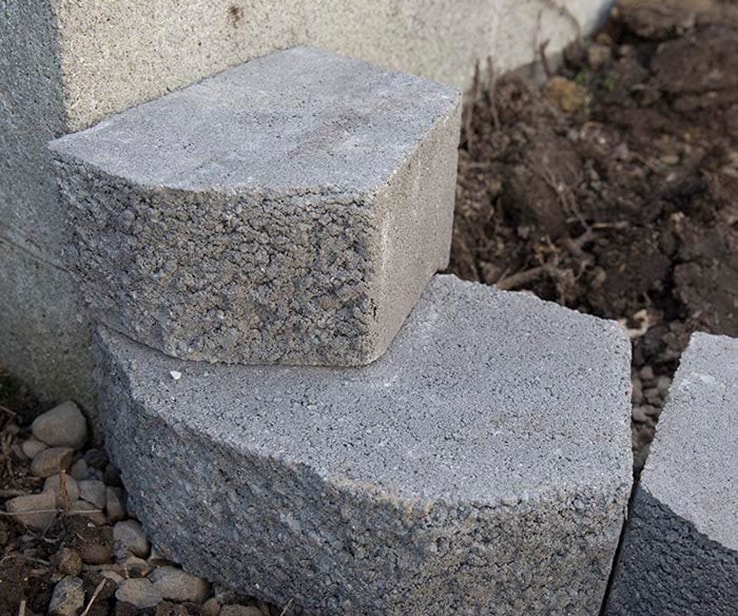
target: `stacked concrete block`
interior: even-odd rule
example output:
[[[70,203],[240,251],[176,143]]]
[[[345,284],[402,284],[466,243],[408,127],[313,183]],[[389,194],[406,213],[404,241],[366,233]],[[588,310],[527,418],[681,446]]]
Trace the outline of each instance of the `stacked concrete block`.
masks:
[[[606,613],[610,616],[631,615],[657,616],[668,614],[683,616],[729,615],[738,613],[738,409],[738,339],[695,333],[682,359],[670,392],[670,398],[661,417],[651,452],[634,497]]]
[[[52,143],[62,195],[71,221],[77,254],[73,260],[83,293],[96,319],[140,342],[180,358],[230,363],[348,365],[366,364],[383,353],[434,273],[448,263],[455,191],[456,150],[460,123],[460,94],[456,89],[304,46],[255,60]]]
[[[161,550],[191,571],[278,604],[290,602],[296,613],[417,615],[484,614],[594,614],[600,609],[630,492],[632,460],[629,449],[629,341],[617,325],[571,311],[526,295],[500,292],[448,276],[435,277],[386,354],[369,366],[357,368],[215,365],[173,359],[102,327],[96,340],[102,415],[113,459],[122,470],[133,507]]]

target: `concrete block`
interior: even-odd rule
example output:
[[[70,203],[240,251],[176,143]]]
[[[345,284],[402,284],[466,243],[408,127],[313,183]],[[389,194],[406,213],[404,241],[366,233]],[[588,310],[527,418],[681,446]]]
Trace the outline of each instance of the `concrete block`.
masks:
[[[738,609],[738,453],[738,340],[696,332],[682,358],[633,502],[606,612],[610,616],[630,615],[657,616],[668,614],[686,616],[736,614]]]
[[[357,368],[216,365],[175,360],[101,327],[95,345],[101,396],[101,415],[112,459],[121,468],[132,506],[159,548],[193,573],[257,597],[313,614],[449,615],[454,614],[595,614],[601,606],[631,487],[629,341],[616,324],[574,312],[523,294],[507,293],[447,276],[435,277],[386,354],[370,366]]]
[[[461,98],[455,89],[312,48],[297,48],[264,57],[109,119],[88,130],[52,142],[62,193],[67,206],[79,255],[69,262],[77,271],[84,296],[98,320],[143,343],[180,358],[218,362],[353,365],[371,362],[384,351],[433,274],[447,265],[451,242]]]

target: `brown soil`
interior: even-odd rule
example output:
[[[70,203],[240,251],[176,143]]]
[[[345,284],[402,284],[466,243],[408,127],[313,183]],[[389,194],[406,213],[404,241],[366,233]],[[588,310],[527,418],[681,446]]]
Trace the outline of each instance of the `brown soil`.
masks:
[[[587,44],[579,42],[566,51],[563,68],[540,88],[520,76],[479,76],[474,98],[465,118],[460,155],[452,271],[463,278],[493,284],[502,289],[526,290],[578,310],[621,321],[630,331],[633,344],[634,405],[633,442],[637,470],[642,467],[668,385],[692,330],[738,336],[738,6],[735,2],[632,0],[620,2],[606,28]]]

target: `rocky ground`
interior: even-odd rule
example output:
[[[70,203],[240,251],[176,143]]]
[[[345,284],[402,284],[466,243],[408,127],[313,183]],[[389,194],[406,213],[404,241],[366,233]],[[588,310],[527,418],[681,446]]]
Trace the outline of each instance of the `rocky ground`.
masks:
[[[0,512],[0,615],[25,616],[48,614],[63,616],[279,616],[288,612],[211,585],[207,581],[185,572],[152,547],[140,524],[126,507],[126,495],[117,470],[109,461],[104,450],[84,447],[88,441],[87,425],[80,411],[73,402],[67,402],[38,416],[27,428],[21,428],[25,413],[13,411],[4,404],[0,406],[1,462],[0,500],[4,502],[4,512]],[[0,398],[4,403],[9,394],[18,394],[19,386],[5,375],[0,375]],[[29,409],[34,402],[26,395],[25,403]]]
[[[621,321],[633,340],[633,444],[637,472],[644,462],[677,362],[692,330],[738,335],[738,4],[724,0],[621,0],[610,23],[594,40],[577,44],[567,51],[564,67],[540,88],[518,74],[500,77],[481,66],[472,104],[466,113],[461,145],[452,270],[462,277],[514,290],[526,290],[576,309]],[[49,613],[64,616],[277,616],[291,611],[235,595],[182,571],[153,548],[126,504],[126,493],[104,450],[89,448],[85,422],[72,402],[50,410],[41,408],[21,384],[0,371],[0,614],[27,616]]]

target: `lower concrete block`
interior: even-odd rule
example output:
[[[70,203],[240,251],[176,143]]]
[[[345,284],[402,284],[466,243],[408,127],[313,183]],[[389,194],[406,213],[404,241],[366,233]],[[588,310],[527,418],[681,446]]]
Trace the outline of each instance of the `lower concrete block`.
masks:
[[[414,615],[475,614],[594,614],[601,606],[631,487],[629,341],[617,325],[520,294],[506,293],[446,276],[435,277],[384,357],[363,368],[269,367],[213,365],[175,360],[103,328],[97,333],[96,356],[102,418],[111,455],[122,471],[132,506],[162,552],[202,576],[278,604],[290,603],[297,613]]]
[[[643,615],[708,616],[738,614],[738,449],[738,339],[696,333],[682,358],[645,468],[635,495],[606,611],[607,616]]]

